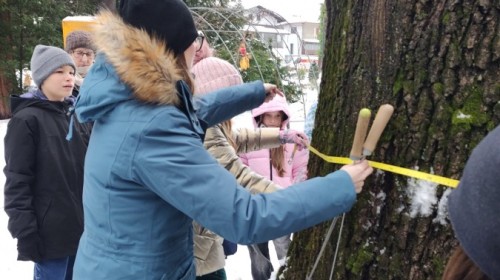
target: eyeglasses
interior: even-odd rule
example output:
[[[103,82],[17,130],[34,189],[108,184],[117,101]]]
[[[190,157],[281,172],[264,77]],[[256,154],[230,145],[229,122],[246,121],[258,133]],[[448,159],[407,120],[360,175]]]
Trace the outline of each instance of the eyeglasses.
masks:
[[[88,57],[86,58],[93,59],[95,55],[93,51],[83,52],[85,51],[73,51],[72,54],[78,59],[82,59],[84,55]]]
[[[200,32],[199,32],[197,37],[196,37],[195,41],[198,47],[196,50],[196,51],[200,51],[203,45],[204,40],[205,36]]]

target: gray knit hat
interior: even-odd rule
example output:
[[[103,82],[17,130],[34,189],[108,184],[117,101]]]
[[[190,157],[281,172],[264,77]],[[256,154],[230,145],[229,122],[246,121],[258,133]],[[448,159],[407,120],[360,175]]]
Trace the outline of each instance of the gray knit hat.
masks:
[[[90,33],[86,31],[78,30],[72,32],[68,34],[66,38],[65,49],[68,53],[77,48],[83,48],[90,49],[96,52],[96,49],[93,43],[93,41]]]
[[[450,195],[448,202],[450,217],[454,231],[462,247],[470,259],[487,275],[492,279],[500,279],[500,175],[500,125],[485,137],[473,151],[467,162],[458,187]]]
[[[68,53],[61,49],[53,46],[37,45],[34,50],[31,60],[31,71],[32,77],[36,85],[40,87],[47,78],[50,75],[57,69],[65,65],[70,65],[76,72],[76,67],[71,57]]]

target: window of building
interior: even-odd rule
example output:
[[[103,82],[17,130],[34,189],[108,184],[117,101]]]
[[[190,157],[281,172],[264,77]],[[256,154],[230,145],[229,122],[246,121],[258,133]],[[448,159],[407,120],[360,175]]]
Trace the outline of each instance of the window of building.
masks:
[[[315,39],[319,38],[320,30],[319,28],[315,27],[314,30],[314,39]]]

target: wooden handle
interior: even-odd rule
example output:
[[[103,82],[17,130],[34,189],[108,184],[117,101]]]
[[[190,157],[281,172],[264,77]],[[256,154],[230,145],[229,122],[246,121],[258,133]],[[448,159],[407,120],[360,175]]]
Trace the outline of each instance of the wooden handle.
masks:
[[[355,132],[353,142],[352,148],[350,154],[350,158],[353,160],[361,160],[362,156],[362,152],[363,144],[365,140],[368,130],[369,123],[371,115],[371,111],[369,109],[363,108],[359,113]]]
[[[394,111],[393,105],[385,104],[380,106],[366,140],[363,146],[363,156],[368,156],[372,154],[379,139],[388,122]]]

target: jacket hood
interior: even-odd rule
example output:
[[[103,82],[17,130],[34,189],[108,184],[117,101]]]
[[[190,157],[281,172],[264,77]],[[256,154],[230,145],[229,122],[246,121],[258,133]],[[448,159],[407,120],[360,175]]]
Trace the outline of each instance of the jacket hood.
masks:
[[[291,117],[290,111],[285,96],[276,95],[270,102],[264,103],[260,106],[252,110],[253,121],[256,128],[258,125],[258,121],[259,117],[265,113],[279,111],[283,111],[286,117],[284,121],[282,122],[281,129],[285,129],[287,126]]]
[[[20,95],[10,95],[10,106],[13,116],[23,109],[29,107],[36,107],[48,110],[59,112],[64,112],[65,108],[66,107],[73,104],[74,99],[67,98],[64,102],[54,101],[49,101],[45,96],[40,90],[36,90]]]
[[[164,41],[155,39],[145,31],[127,24],[118,16],[108,11],[103,11],[97,15],[95,28],[93,33],[95,45],[99,53],[94,64],[90,69],[81,88],[76,110],[80,120],[84,122],[93,121],[114,108],[117,103],[132,99],[147,103],[160,104],[169,104],[178,105],[180,101],[177,91],[177,82],[182,80],[182,69],[177,66],[174,54],[167,49]]]

